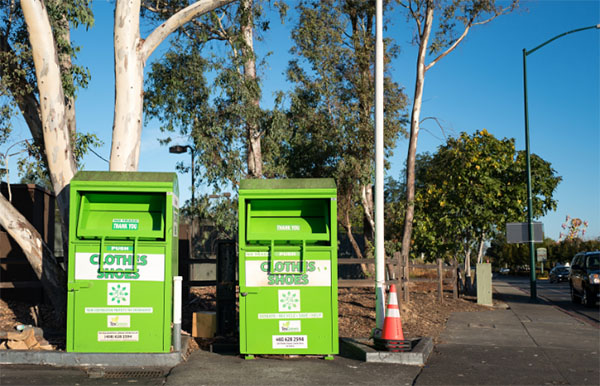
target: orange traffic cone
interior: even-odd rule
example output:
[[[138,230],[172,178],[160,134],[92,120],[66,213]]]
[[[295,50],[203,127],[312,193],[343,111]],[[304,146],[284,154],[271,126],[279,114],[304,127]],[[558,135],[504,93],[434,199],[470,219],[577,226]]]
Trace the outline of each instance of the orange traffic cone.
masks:
[[[404,337],[397,297],[396,288],[393,283],[390,287],[388,302],[383,327],[382,339],[386,340],[403,341]]]

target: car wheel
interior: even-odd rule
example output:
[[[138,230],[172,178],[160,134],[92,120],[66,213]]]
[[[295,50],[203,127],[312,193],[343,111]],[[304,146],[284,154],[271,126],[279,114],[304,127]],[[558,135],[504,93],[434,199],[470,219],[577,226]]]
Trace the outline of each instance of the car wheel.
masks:
[[[584,305],[588,307],[592,307],[595,306],[595,300],[593,294],[593,293],[586,288],[584,288],[583,294],[581,300]]]
[[[551,277],[550,279],[549,277],[549,282],[552,283],[554,283],[554,279]]]
[[[570,289],[571,301],[574,303],[579,304],[581,301],[579,297],[577,296],[576,292],[573,287],[571,283],[570,285]]]

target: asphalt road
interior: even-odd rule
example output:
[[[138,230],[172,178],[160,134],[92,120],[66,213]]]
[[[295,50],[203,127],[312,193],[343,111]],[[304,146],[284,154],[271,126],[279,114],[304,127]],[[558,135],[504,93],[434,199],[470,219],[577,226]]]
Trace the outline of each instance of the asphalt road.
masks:
[[[551,303],[562,310],[570,314],[578,319],[596,327],[600,327],[600,310],[598,306],[593,307],[589,307],[579,304],[572,303],[571,301],[568,282],[552,283],[546,280],[536,280],[536,286],[537,294],[540,299],[545,300]],[[499,278],[520,289],[529,295],[530,293],[530,281],[529,277],[506,276],[500,276]]]

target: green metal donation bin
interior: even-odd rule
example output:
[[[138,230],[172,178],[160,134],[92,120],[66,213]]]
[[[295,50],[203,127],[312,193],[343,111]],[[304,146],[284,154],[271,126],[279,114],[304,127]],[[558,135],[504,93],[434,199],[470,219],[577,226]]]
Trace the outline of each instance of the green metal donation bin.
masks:
[[[171,347],[172,299],[173,277],[178,271],[178,185],[176,173],[110,172],[91,172],[81,171],[73,178],[70,185],[70,211],[68,277],[67,351],[76,352],[169,352]]]
[[[304,354],[325,355],[329,358],[338,353],[337,254],[337,201],[335,182],[331,179],[307,179],[261,180],[241,180],[239,192],[239,261],[240,305],[240,352],[250,358],[255,354]]]

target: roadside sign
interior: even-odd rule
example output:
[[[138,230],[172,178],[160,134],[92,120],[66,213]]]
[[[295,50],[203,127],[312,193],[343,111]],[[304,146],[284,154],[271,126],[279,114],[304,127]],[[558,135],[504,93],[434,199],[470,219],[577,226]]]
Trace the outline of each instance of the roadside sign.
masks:
[[[538,248],[536,251],[537,258],[537,262],[543,262],[547,260],[547,249],[545,248]]]
[[[529,238],[528,223],[506,223],[506,235],[507,243],[525,243],[529,242]],[[533,222],[533,242],[542,242],[544,237],[543,230],[543,224],[540,222]]]

